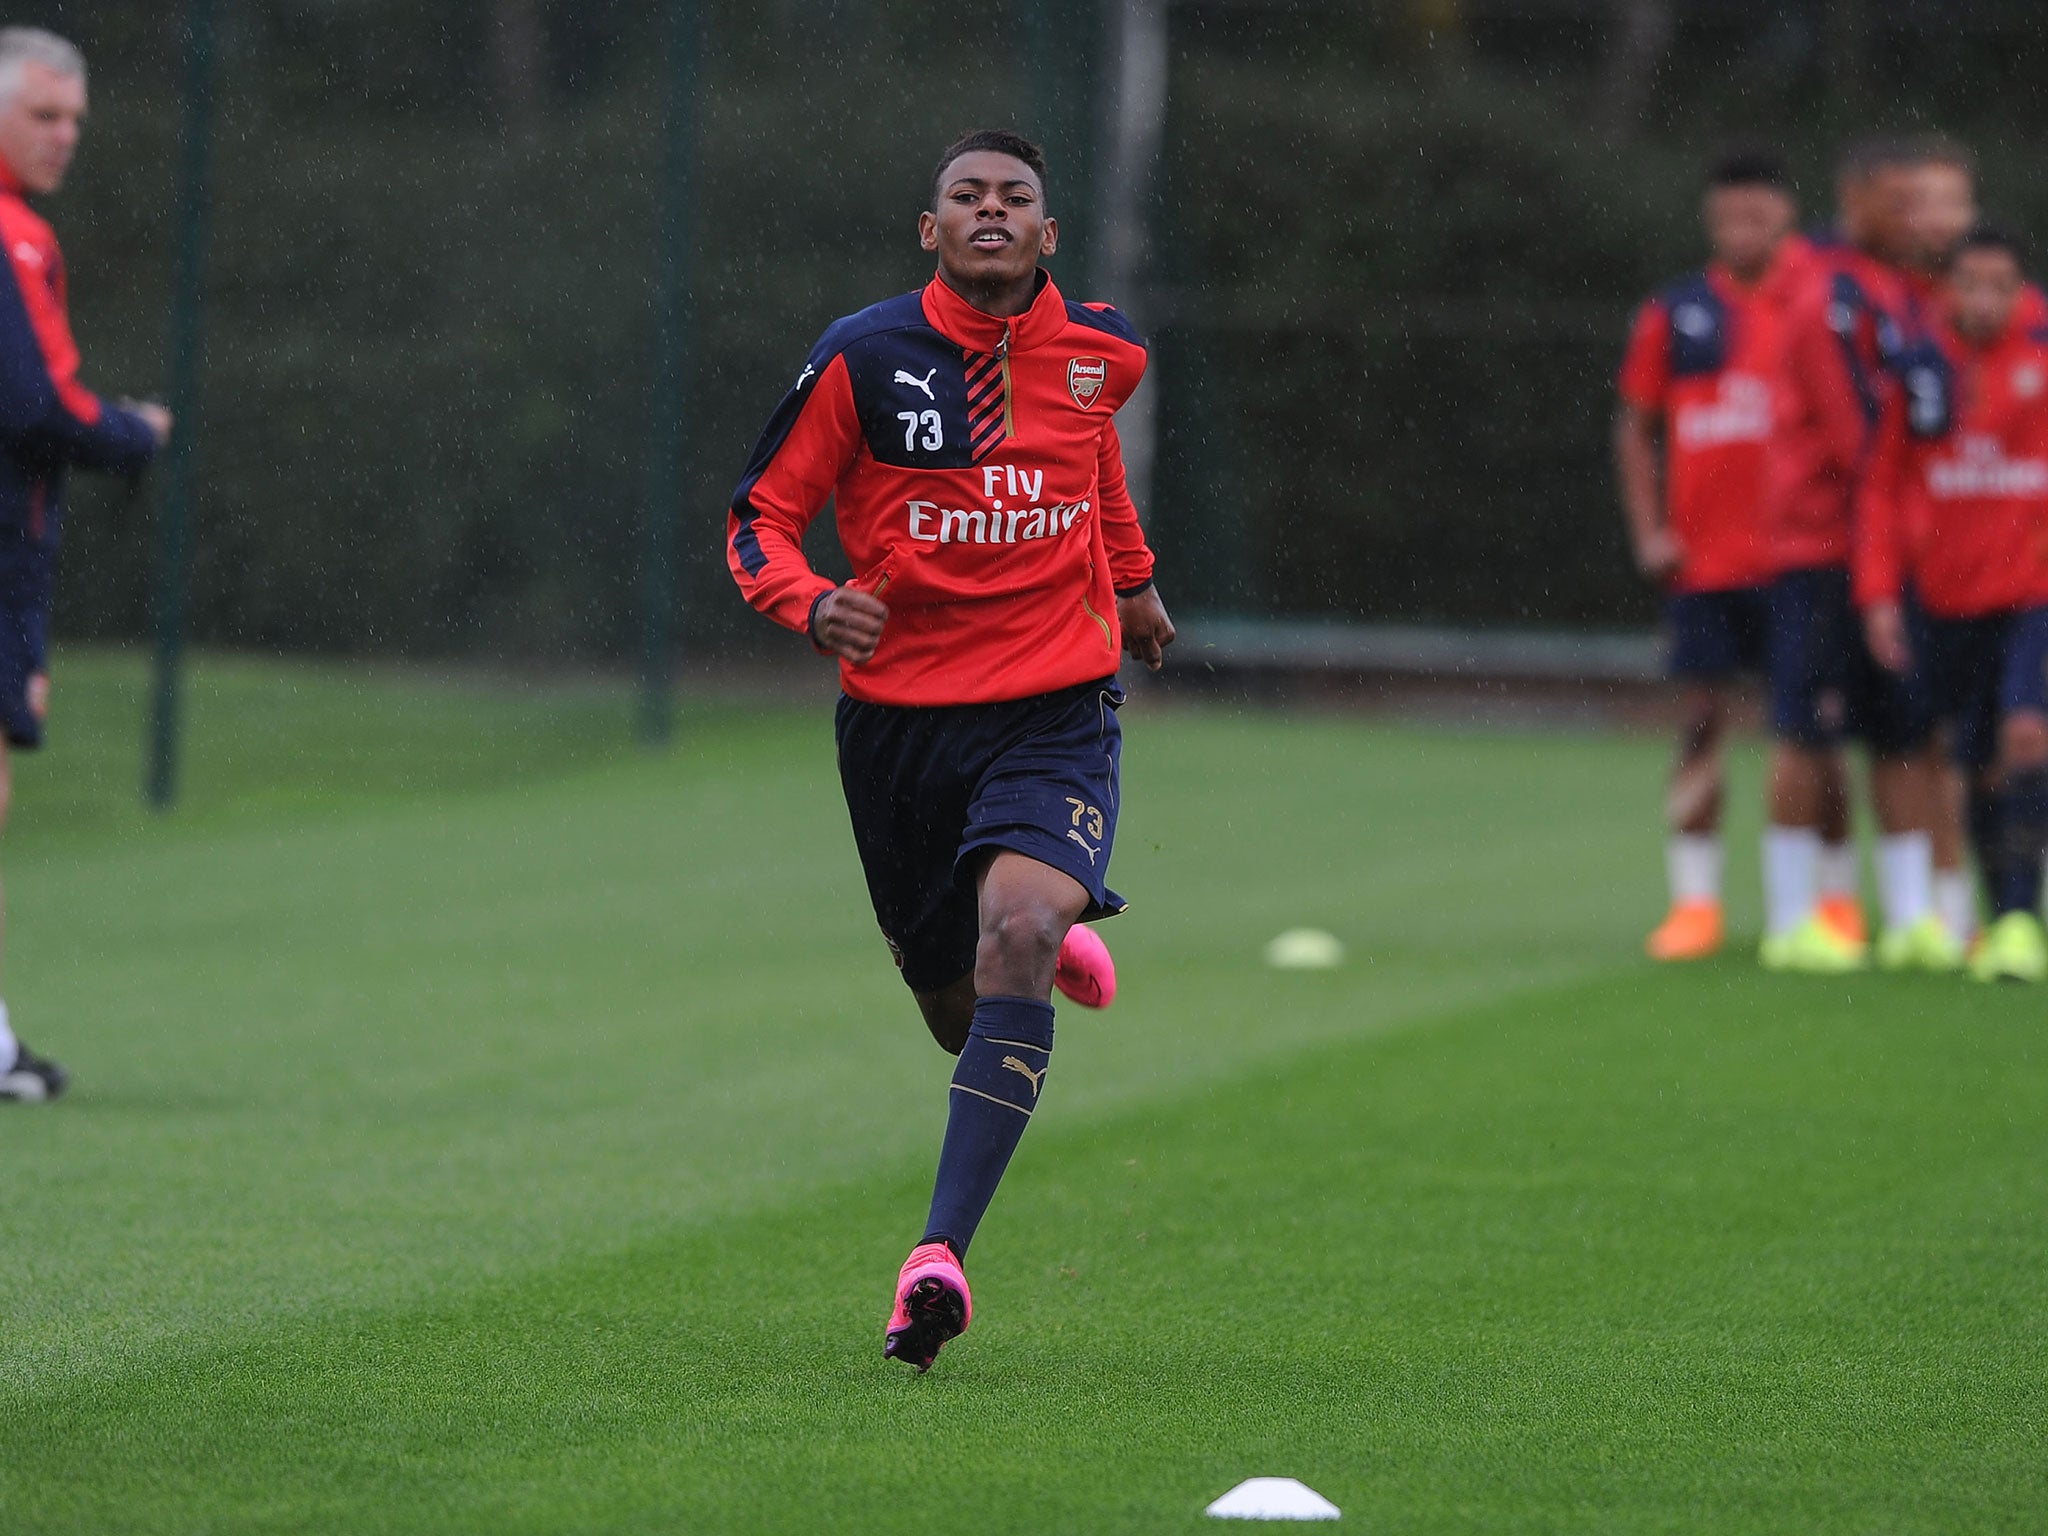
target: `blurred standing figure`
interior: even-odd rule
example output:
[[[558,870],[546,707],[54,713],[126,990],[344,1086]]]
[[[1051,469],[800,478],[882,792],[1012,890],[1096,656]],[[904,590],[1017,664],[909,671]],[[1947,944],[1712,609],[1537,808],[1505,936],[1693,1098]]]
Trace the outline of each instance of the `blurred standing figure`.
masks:
[[[1979,221],[1975,159],[1964,145],[1944,136],[1934,136],[1917,143],[1918,159],[1912,170],[1911,258],[1906,272],[1909,323],[1899,373],[1909,389],[1915,368],[1943,364],[1939,339],[1944,325],[1942,286],[1961,243]],[[1963,773],[1950,763],[1941,768],[1942,789],[1934,825],[1934,901],[1937,912],[1957,937],[1968,945],[1977,935],[1977,901],[1963,857],[1967,796]],[[2048,300],[2037,285],[2028,281],[2020,292],[2016,323],[2029,331],[2048,323]]]
[[[80,357],[68,323],[65,269],[54,233],[24,199],[53,193],[62,185],[76,150],[87,103],[84,59],[73,45],[50,33],[29,28],[0,28],[0,240],[6,245],[0,284],[0,744],[0,825],[11,801],[11,750],[40,746],[48,703],[47,638],[65,470],[70,465],[137,473],[169,439],[172,418],[160,404],[109,404],[78,382]],[[0,1102],[39,1102],[58,1096],[66,1082],[64,1071],[20,1044],[0,1001]]]
[[[1932,723],[1918,678],[1887,672],[1871,655],[1850,595],[1853,502],[1886,399],[1902,387],[1895,368],[1907,303],[1901,268],[1911,257],[1916,150],[1893,143],[1872,143],[1852,148],[1837,170],[1839,241],[1818,246],[1815,271],[1787,315],[1780,403],[1785,412],[1774,456],[1772,518],[1778,574],[1772,588],[1771,690],[1773,746],[1765,854],[1767,928],[1760,959],[1771,969],[1841,973],[1867,964],[1869,952],[1825,921],[1819,910],[1822,831],[1827,815],[1829,762],[1845,738],[1860,739],[1870,754],[1871,796],[1880,829],[1877,864],[1885,927],[1877,955],[1888,968],[1955,969],[1963,959],[1959,943],[1932,911],[1932,825],[1939,788],[1931,755]]]
[[[1730,155],[1711,169],[1702,208],[1712,262],[1651,298],[1638,313],[1620,379],[1614,442],[1620,492],[1639,569],[1666,590],[1670,673],[1684,690],[1685,718],[1667,800],[1670,909],[1645,946],[1656,960],[1691,960],[1714,954],[1723,944],[1722,753],[1729,686],[1742,671],[1762,672],[1768,636],[1768,582],[1773,570],[1765,503],[1783,308],[1809,254],[1791,234],[1797,213],[1782,166],[1770,155]]]
[[[1917,392],[1892,398],[1858,510],[1856,586],[1872,654],[1893,671],[1921,670],[1938,712],[1951,723],[1954,760],[1969,778],[1969,821],[1994,918],[1973,963],[1980,979],[2038,981],[2048,978],[2048,942],[2039,917],[2048,833],[2048,490],[2048,332],[2022,314],[2026,286],[2018,245],[2006,235],[1981,229],[1966,238],[1952,260],[1932,339],[1940,352],[1933,366],[1952,374],[1946,410],[1926,411]],[[1904,602],[1909,583],[1919,599],[1917,613]]]

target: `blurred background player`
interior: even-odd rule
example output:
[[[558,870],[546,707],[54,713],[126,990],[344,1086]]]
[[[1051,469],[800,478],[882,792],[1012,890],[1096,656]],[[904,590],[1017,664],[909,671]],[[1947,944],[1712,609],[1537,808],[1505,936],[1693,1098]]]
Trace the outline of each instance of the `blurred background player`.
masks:
[[[1859,516],[1855,581],[1873,654],[1901,674],[1919,664],[1938,713],[1950,723],[1952,755],[1970,783],[1969,823],[1993,918],[1973,962],[1980,978],[2038,981],[2048,974],[2048,951],[2039,917],[2044,852],[2048,852],[2048,337],[2021,312],[2025,283],[2018,245],[2002,233],[1982,229],[1963,240],[1946,277],[1940,337],[1955,370],[1953,419],[1915,411],[1909,396],[1891,400]],[[1910,583],[1925,616],[1911,623],[1902,599]]]
[[[1614,443],[1619,488],[1638,568],[1666,590],[1670,673],[1684,689],[1684,718],[1667,800],[1669,911],[1647,940],[1648,954],[1660,960],[1698,959],[1718,951],[1724,939],[1722,813],[1724,794],[1723,753],[1729,685],[1740,672],[1763,670],[1768,639],[1768,582],[1773,570],[1765,505],[1783,310],[1808,256],[1792,235],[1797,211],[1782,167],[1773,156],[1747,152],[1727,156],[1710,169],[1702,210],[1712,264],[1654,295],[1638,313],[1621,373]]]
[[[1906,269],[1907,291],[1917,317],[1921,309],[1936,317],[1947,300],[1943,282],[1952,258],[1981,221],[1975,157],[1962,141],[1941,133],[1916,140],[1909,146],[1913,157],[1909,175],[1911,213],[1909,219],[1910,254]],[[2023,285],[2015,316],[2016,323],[2030,329],[2048,323],[2048,298],[2037,283],[2028,279]]]
[[[1772,514],[1776,577],[1772,585],[1770,825],[1765,835],[1766,933],[1760,957],[1768,968],[1839,973],[1867,964],[1867,947],[1839,931],[1819,912],[1821,860],[1831,755],[1846,736],[1860,739],[1869,751],[1871,795],[1879,827],[1877,874],[1885,925],[1878,956],[1887,966],[1949,969],[1961,963],[1960,945],[1932,911],[1932,823],[1938,787],[1926,754],[1932,726],[1913,679],[1882,669],[1870,655],[1850,594],[1853,502],[1891,381],[1885,366],[1906,300],[1897,267],[1910,255],[1913,151],[1895,143],[1872,143],[1850,150],[1837,170],[1838,240],[1817,245],[1815,269],[1787,313],[1779,400],[1784,412],[1774,452]]]
[[[40,29],[0,28],[0,237],[6,248],[0,292],[0,743],[0,824],[11,802],[11,752],[40,746],[48,702],[47,639],[66,470],[70,465],[132,473],[140,470],[169,438],[170,418],[161,405],[106,403],[78,383],[80,357],[68,325],[66,271],[53,231],[24,200],[59,190],[77,147],[87,104],[84,60],[73,45]],[[31,1102],[55,1098],[66,1085],[63,1070],[22,1046],[0,1001],[0,1101]]]
[[[973,1316],[962,1260],[1040,1096],[1053,1045],[1052,991],[1063,967],[1106,968],[1106,950],[1076,954],[1076,923],[1122,910],[1106,883],[1120,802],[1117,668],[1121,649],[1157,670],[1174,632],[1152,582],[1153,563],[1128,492],[1113,415],[1141,381],[1147,353],[1126,321],[1108,306],[1067,302],[1039,263],[1057,249],[1040,149],[1013,133],[986,130],[960,138],[941,156],[919,232],[939,271],[923,291],[883,302],[829,327],[770,421],[734,497],[728,528],[729,567],[749,602],[842,663],[836,735],[849,814],[878,921],[935,1039],[958,1058],[926,1232],[900,1270],[883,1353],[924,1370]],[[810,568],[802,533],[830,497],[855,581],[839,587]]]
[[[1957,248],[1979,221],[1976,162],[1966,145],[1943,134],[1916,140],[1911,171],[1911,254],[1906,273],[1909,331],[1895,369],[1909,395],[1931,402],[1947,376],[1939,339],[1944,279]],[[1964,858],[1968,794],[1966,775],[1952,762],[1953,753],[1938,769],[1941,785],[1933,827],[1933,899],[1936,911],[1966,946],[1977,932],[1977,899]],[[2029,328],[2048,323],[2048,300],[2036,284],[2027,282],[2019,300],[2015,322]]]

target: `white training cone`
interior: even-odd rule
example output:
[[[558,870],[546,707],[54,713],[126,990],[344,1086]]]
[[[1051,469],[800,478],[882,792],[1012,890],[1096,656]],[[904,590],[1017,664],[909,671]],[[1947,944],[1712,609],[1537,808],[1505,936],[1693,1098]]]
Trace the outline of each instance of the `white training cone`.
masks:
[[[1344,946],[1335,936],[1323,930],[1311,928],[1297,928],[1284,931],[1272,939],[1265,948],[1265,961],[1270,966],[1283,969],[1328,969],[1340,965],[1344,957]]]
[[[1204,1513],[1215,1518],[1257,1520],[1335,1520],[1341,1515],[1338,1507],[1294,1478],[1259,1477],[1243,1482],[1210,1504]]]

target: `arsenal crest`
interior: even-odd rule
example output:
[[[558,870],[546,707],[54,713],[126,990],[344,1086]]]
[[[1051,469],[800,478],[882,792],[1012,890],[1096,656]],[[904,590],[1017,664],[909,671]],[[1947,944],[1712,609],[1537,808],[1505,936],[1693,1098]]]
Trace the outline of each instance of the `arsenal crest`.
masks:
[[[1070,359],[1067,374],[1070,393],[1078,405],[1084,409],[1090,408],[1101,392],[1106,381],[1106,360],[1099,358],[1077,358]]]

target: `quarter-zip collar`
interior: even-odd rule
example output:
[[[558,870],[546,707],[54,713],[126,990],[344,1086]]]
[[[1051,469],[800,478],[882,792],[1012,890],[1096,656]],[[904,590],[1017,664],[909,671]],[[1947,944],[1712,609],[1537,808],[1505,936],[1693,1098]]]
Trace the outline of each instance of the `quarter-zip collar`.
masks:
[[[1066,324],[1065,301],[1046,270],[1039,268],[1037,294],[1029,308],[1017,317],[994,317],[974,307],[936,275],[922,292],[922,309],[928,321],[942,335],[970,352],[1023,351],[1050,342]]]

